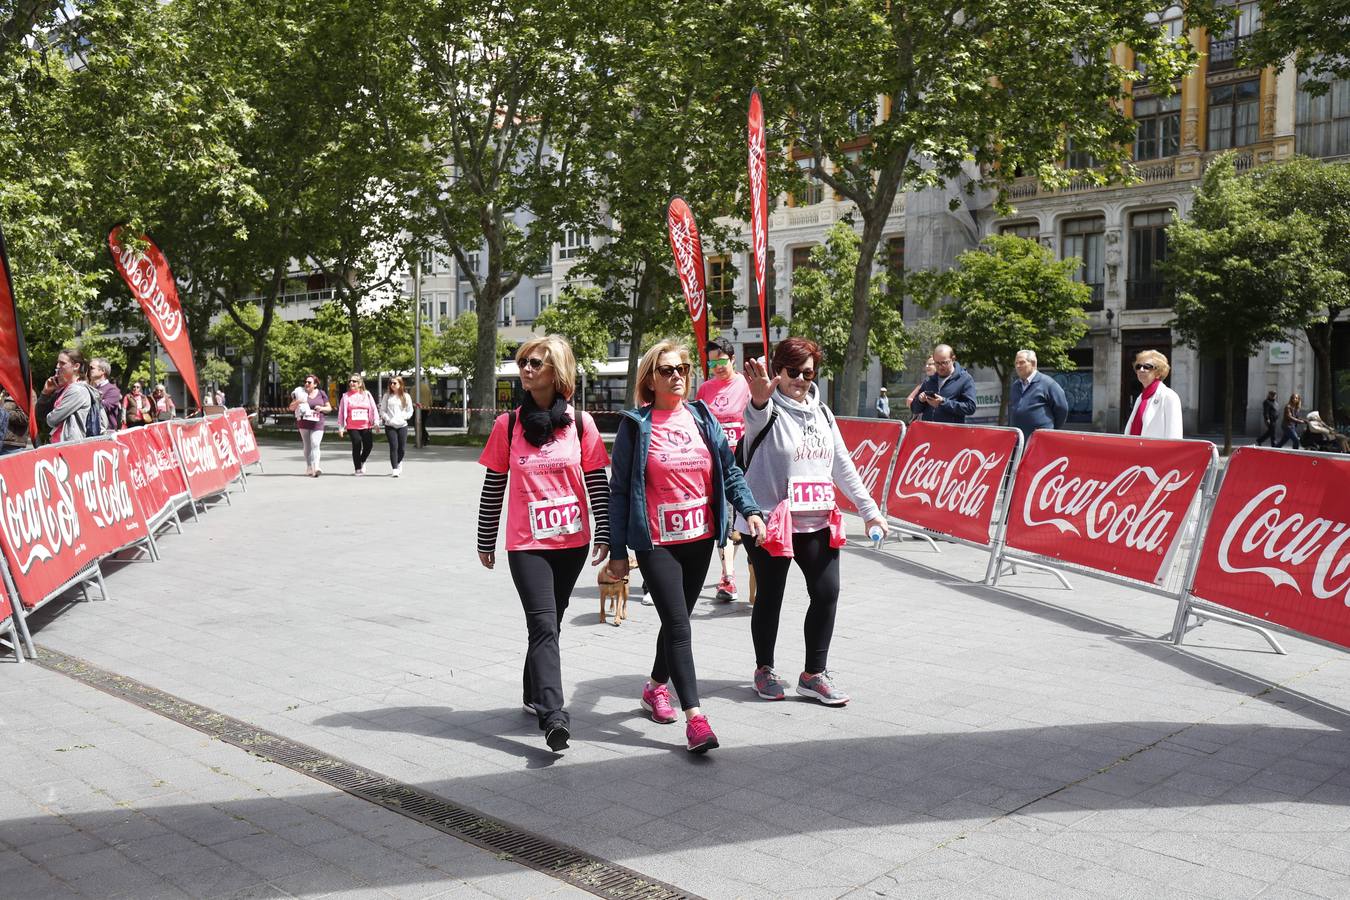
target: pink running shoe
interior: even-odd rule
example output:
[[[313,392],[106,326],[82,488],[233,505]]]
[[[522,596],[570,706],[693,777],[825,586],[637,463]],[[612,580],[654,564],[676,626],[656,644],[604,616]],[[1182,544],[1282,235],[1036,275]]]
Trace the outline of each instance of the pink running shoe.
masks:
[[[704,715],[698,715],[690,718],[686,727],[687,750],[692,753],[703,753],[719,746],[717,738]]]
[[[643,708],[649,712],[653,721],[662,724],[668,724],[676,722],[678,717],[670,702],[668,687],[664,684],[653,686],[649,680],[645,685],[642,693],[641,704]]]

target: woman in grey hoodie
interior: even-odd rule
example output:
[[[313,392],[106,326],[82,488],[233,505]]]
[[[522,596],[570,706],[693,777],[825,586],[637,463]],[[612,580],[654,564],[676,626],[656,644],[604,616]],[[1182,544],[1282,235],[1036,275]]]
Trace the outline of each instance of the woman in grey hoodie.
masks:
[[[804,574],[810,600],[804,624],[806,659],[795,692],[828,705],[845,705],[851,698],[834,685],[827,663],[839,591],[839,549],[831,546],[830,516],[837,515],[834,497],[835,484],[841,487],[859,510],[869,530],[876,526],[885,535],[888,527],[858,473],[830,411],[820,401],[815,381],[822,357],[818,344],[804,338],[789,338],[777,344],[770,364],[773,376],[755,359],[746,362],[752,400],[745,409],[746,483],[765,510],[782,505],[791,516],[791,556],[771,555],[758,540],[749,540],[747,552],[758,584],[751,626],[756,655],[755,690],[765,700],[783,700],[787,684],[774,670],[774,653],[786,580],[793,559]]]

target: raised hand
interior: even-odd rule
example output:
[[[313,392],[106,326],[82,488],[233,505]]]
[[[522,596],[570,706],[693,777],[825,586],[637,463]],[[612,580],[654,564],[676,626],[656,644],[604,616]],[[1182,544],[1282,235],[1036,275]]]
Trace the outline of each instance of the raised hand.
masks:
[[[745,371],[752,401],[757,409],[766,406],[782,379],[781,374],[769,379],[765,365],[753,358],[748,358],[745,363]]]

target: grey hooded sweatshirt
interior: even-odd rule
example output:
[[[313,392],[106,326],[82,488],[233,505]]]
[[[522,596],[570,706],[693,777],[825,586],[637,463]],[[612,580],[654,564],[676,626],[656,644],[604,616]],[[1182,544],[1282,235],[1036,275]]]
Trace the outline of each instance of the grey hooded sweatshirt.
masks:
[[[747,452],[770,421],[770,409],[776,407],[778,412],[768,433],[755,451],[745,476],[748,486],[766,514],[787,497],[789,478],[806,476],[832,482],[848,496],[866,520],[880,517],[879,510],[869,495],[838,429],[820,401],[818,388],[812,383],[802,403],[796,402],[776,389],[765,409],[756,409],[753,401],[746,406],[744,416],[746,431],[742,442]],[[828,527],[829,512],[793,512],[793,533],[813,532]],[[737,516],[737,530],[745,532],[747,527],[743,517]]]

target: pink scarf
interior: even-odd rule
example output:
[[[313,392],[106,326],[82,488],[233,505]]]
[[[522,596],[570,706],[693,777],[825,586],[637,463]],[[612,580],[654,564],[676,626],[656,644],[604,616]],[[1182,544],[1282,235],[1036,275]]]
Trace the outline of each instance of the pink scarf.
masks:
[[[1133,436],[1142,436],[1143,416],[1145,407],[1157,390],[1162,381],[1154,379],[1144,390],[1137,403],[1126,433]]]

